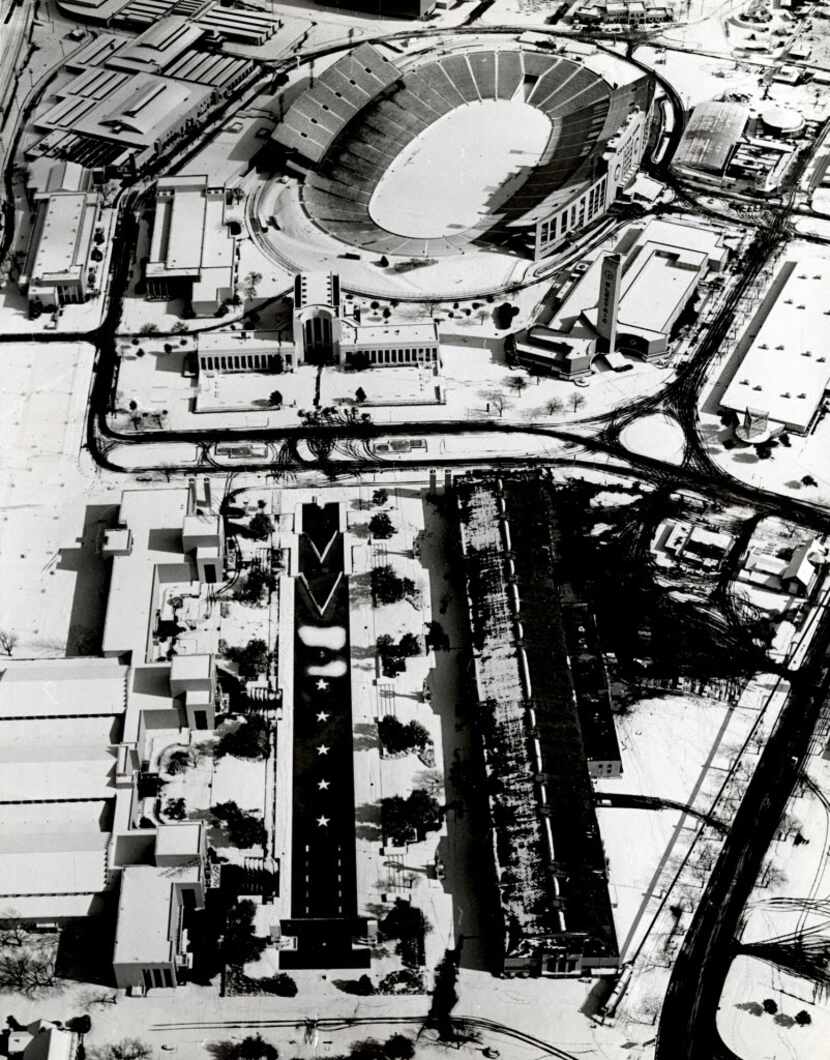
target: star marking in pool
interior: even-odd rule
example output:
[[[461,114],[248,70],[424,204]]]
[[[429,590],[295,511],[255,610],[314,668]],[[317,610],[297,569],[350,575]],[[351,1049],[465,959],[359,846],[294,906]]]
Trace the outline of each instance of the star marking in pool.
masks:
[[[316,681],[316,690],[324,691],[328,689],[330,682],[325,679],[321,678]]]
[[[329,747],[324,744],[317,747],[317,753],[319,756],[323,756],[327,755],[329,751]]]
[[[328,712],[322,711],[317,713],[316,720],[323,723],[329,719],[330,715]]]
[[[327,790],[330,786],[330,781],[323,779],[318,782],[318,789],[323,791]]]
[[[317,826],[325,828],[328,825],[330,818],[324,815],[322,815],[316,819]]]

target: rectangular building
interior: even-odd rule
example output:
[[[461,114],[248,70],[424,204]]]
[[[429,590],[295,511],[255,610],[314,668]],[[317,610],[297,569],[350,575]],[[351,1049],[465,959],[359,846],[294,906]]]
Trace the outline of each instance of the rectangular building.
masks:
[[[195,315],[212,315],[224,301],[231,298],[234,288],[234,240],[224,222],[225,194],[223,187],[210,187],[207,175],[161,178],[156,185],[156,206],[149,257],[145,270],[148,297],[163,299],[182,297],[191,304]]]
[[[770,422],[802,435],[811,432],[821,412],[830,383],[830,356],[826,350],[827,310],[827,290],[830,283],[830,265],[819,258],[801,262],[790,260],[783,265],[764,301],[740,341],[745,351],[720,401],[721,409],[743,416],[748,409],[767,417]]]
[[[493,880],[503,918],[502,969],[505,975],[579,976],[617,969],[619,955],[607,883],[604,852],[594,809],[591,775],[617,775],[621,770],[605,672],[590,611],[582,604],[563,602],[555,574],[555,516],[551,500],[539,479],[481,480],[471,477],[457,481],[460,529],[484,765],[488,780]]]
[[[34,195],[37,213],[28,256],[20,277],[20,285],[27,293],[30,302],[47,308],[85,301],[89,293],[97,290],[101,282],[99,262],[104,258],[102,252],[94,254],[94,234],[101,210],[98,194],[87,190],[89,174],[80,167],[61,162],[50,170],[45,191]]]
[[[749,109],[743,104],[727,102],[707,101],[695,107],[673,159],[673,167],[721,176],[725,171],[735,146],[745,130],[749,117]]]

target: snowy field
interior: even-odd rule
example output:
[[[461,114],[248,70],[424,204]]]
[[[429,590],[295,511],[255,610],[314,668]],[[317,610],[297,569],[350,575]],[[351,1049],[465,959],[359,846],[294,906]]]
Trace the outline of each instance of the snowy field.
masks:
[[[519,169],[536,165],[546,146],[551,128],[550,121],[542,111],[525,103],[506,100],[487,100],[457,107],[429,126],[400,152],[379,182],[369,204],[369,212],[374,222],[387,231],[404,236],[431,238],[458,233],[485,220],[491,212],[492,195]]]

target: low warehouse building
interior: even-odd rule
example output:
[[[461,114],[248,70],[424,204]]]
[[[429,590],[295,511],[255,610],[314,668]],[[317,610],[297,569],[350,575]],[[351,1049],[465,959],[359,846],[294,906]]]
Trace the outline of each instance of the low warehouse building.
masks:
[[[821,412],[830,381],[830,361],[825,346],[827,298],[826,294],[830,280],[830,266],[818,259],[807,262],[789,261],[782,266],[771,290],[746,332],[743,341],[745,353],[721,399],[720,408],[743,417],[748,411],[790,431],[804,435],[812,430]]]
[[[721,175],[725,172],[736,144],[743,134],[749,119],[749,110],[745,105],[735,103],[710,101],[695,106],[673,160],[673,167],[682,171],[687,170],[694,174]]]
[[[210,187],[206,175],[161,178],[156,184],[156,207],[149,258],[145,272],[148,298],[155,299],[184,298],[191,306],[196,315],[212,315],[224,301],[232,296],[234,285],[234,240],[224,222],[225,192],[223,187]]]

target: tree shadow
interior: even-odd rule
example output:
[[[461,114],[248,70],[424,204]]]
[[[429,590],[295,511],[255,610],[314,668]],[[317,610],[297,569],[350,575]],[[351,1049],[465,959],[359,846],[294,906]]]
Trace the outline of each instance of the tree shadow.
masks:
[[[353,749],[356,751],[377,749],[379,745],[379,741],[376,724],[370,723],[359,723],[353,724]]]
[[[355,820],[360,823],[377,825],[378,829],[380,827],[381,813],[380,805],[377,803],[365,803],[355,807]]]
[[[236,1060],[238,1053],[238,1043],[228,1040],[221,1040],[223,1041],[209,1042],[205,1043],[204,1047],[207,1053],[216,1060]]]

